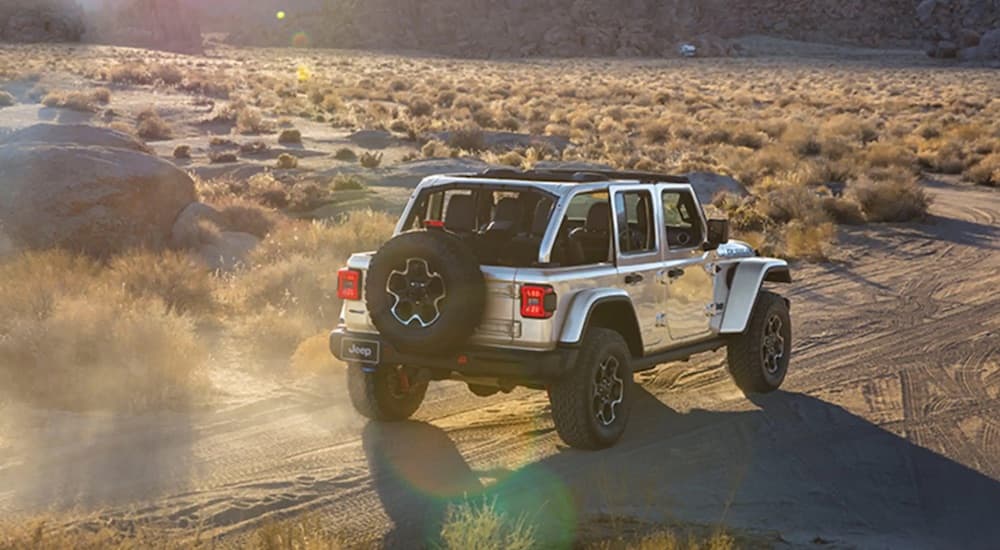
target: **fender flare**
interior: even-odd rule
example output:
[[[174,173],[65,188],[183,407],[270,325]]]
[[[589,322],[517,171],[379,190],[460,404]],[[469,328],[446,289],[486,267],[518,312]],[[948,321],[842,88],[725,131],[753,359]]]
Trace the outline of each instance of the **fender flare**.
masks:
[[[719,334],[738,334],[744,332],[748,323],[764,281],[791,283],[791,277],[788,265],[784,260],[765,258],[752,258],[740,261],[733,271],[733,275],[729,284],[728,295]]]
[[[566,320],[560,333],[559,341],[560,345],[574,346],[580,343],[589,324],[591,315],[598,306],[605,303],[618,302],[626,302],[631,310],[635,311],[630,298],[626,290],[613,288],[601,288],[584,290],[578,293],[573,299],[566,316]]]

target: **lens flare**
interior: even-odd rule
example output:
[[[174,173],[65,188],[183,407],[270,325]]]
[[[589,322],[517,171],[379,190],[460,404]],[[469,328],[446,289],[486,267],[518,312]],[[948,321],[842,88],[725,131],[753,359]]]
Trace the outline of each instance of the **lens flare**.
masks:
[[[279,20],[281,20],[285,19],[286,16],[286,12],[282,11],[278,11],[276,14],[276,18]]]
[[[300,48],[304,48],[308,47],[310,43],[310,39],[308,35],[303,31],[299,31],[293,35],[292,39],[292,43],[294,47]]]
[[[299,82],[305,82],[312,78],[311,72],[308,67],[304,65],[300,65],[297,69],[297,77]]]

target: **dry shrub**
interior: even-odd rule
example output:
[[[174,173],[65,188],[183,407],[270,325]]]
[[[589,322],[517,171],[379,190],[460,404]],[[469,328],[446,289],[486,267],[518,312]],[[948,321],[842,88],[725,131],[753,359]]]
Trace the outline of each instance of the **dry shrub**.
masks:
[[[161,118],[153,108],[149,107],[138,114],[136,132],[138,136],[148,140],[166,140],[172,138],[173,132],[169,124]]]
[[[410,102],[409,107],[410,115],[414,117],[424,117],[432,115],[434,111],[433,105],[429,102],[423,99],[418,98]]]
[[[642,135],[649,143],[660,144],[669,140],[671,133],[671,123],[661,120],[651,120],[642,127]]]
[[[863,213],[859,205],[854,201],[841,197],[831,197],[823,197],[820,202],[822,209],[828,217],[838,224],[851,225],[857,225],[862,224],[866,221]]]
[[[108,278],[132,296],[140,298],[156,298],[162,301],[168,313],[194,313],[203,314],[210,313],[214,308],[214,283],[212,277],[202,265],[186,253],[173,251],[158,253],[147,251],[137,251],[133,253],[119,255],[111,260],[108,267]]]
[[[869,168],[880,168],[899,167],[910,169],[916,164],[916,157],[913,152],[903,145],[898,143],[884,142],[878,142],[870,145],[864,153],[864,160]]]
[[[486,501],[481,503],[465,502],[449,507],[441,529],[441,547],[449,550],[472,549],[491,549],[528,550],[536,547],[535,528],[527,521],[526,516],[512,517],[497,508],[495,502]]]
[[[781,136],[781,142],[787,145],[792,151],[801,156],[815,156],[823,153],[823,148],[816,129],[801,123],[794,123],[786,126]]]
[[[337,150],[334,156],[335,160],[346,162],[352,162],[356,161],[358,157],[354,151],[349,148],[345,147]]]
[[[467,151],[482,151],[486,149],[485,138],[481,129],[474,126],[470,126],[452,131],[449,136],[448,145],[454,148]]]
[[[149,71],[152,78],[170,86],[174,86],[181,83],[184,78],[184,73],[181,68],[170,64],[159,63],[153,65]]]
[[[278,156],[276,168],[281,169],[286,169],[284,170],[294,169],[298,167],[298,158],[295,156],[287,153],[283,153]]]
[[[263,239],[276,227],[280,219],[277,213],[256,203],[246,199],[237,197],[228,197],[211,202],[211,206],[220,212],[224,220],[225,227],[230,231],[248,233]]]
[[[116,84],[130,84],[143,85],[152,84],[155,79],[147,66],[139,63],[124,63],[111,68],[107,73],[107,79]]]
[[[356,176],[345,174],[338,174],[334,179],[332,183],[333,188],[335,191],[356,190],[362,190],[365,188],[365,184],[363,180]]]
[[[64,108],[84,112],[96,112],[98,109],[98,104],[110,102],[110,93],[106,88],[102,88],[88,92],[79,91],[61,92],[49,92],[41,102],[47,107],[53,107]]]
[[[624,540],[610,540],[587,546],[592,549],[609,550],[615,548],[628,548],[634,550],[732,550],[741,546],[737,544],[736,539],[722,530],[716,530],[706,537],[702,536],[695,536],[692,532],[683,537],[673,530],[652,533],[639,538]]]
[[[994,153],[985,157],[977,163],[965,171],[964,176],[970,181],[978,185],[990,186],[995,187],[1000,186],[1000,153]]]
[[[821,127],[821,132],[823,136],[833,138],[838,137],[864,144],[878,139],[878,134],[875,123],[850,114],[840,114],[832,117],[825,121]]]
[[[0,108],[14,105],[17,102],[14,96],[8,92],[0,89]]]
[[[304,341],[324,328],[329,329],[334,327],[328,323],[321,325],[308,315],[288,309],[265,305],[259,309],[244,312],[234,319],[233,335],[243,342],[243,347],[257,359],[269,362],[284,362],[290,359]]]
[[[191,159],[191,146],[184,144],[178,146],[174,149],[173,154],[174,158],[179,159]]]
[[[260,111],[254,108],[244,106],[238,109],[235,120],[236,124],[236,130],[240,133],[246,135],[254,135],[266,133],[273,131],[273,125],[264,119]]]
[[[889,180],[877,181],[868,177],[861,177],[850,186],[850,193],[860,206],[870,222],[901,222],[925,219],[931,199],[913,176],[901,176]]]
[[[138,297],[116,282],[116,277],[90,261],[60,251],[23,254],[0,265],[5,284],[0,292],[0,375],[17,396],[45,405],[77,409],[101,408],[136,410],[183,406],[195,395],[207,390],[207,382],[202,373],[205,352],[196,337],[192,319],[170,309],[161,299],[153,297]]]
[[[765,195],[760,207],[761,211],[768,217],[778,223],[786,223],[796,220],[811,224],[828,221],[820,203],[820,197],[812,190],[805,187],[793,185],[785,185],[771,190]]]
[[[220,152],[214,151],[209,153],[209,159],[211,163],[215,164],[230,163],[234,163],[238,161],[238,158],[236,154],[231,152]]]
[[[833,224],[828,222],[824,223],[812,224],[797,220],[788,224],[784,229],[785,250],[783,255],[790,258],[814,261],[821,261],[825,260],[836,237],[836,230]]]
[[[958,174],[964,171],[968,163],[966,153],[961,142],[955,141],[940,142],[936,141],[921,149],[918,155],[919,164],[929,171],[938,173],[953,174]]]
[[[380,166],[383,158],[383,153],[381,152],[374,153],[365,151],[360,157],[359,161],[362,166],[369,169],[375,169]]]
[[[302,144],[302,139],[301,132],[296,129],[285,129],[279,134],[278,142],[284,144]]]

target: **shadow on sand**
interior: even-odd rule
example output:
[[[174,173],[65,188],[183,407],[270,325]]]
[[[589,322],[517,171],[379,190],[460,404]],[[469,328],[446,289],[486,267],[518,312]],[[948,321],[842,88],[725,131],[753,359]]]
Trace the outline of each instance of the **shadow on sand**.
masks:
[[[741,412],[694,411],[681,415],[641,388],[628,433],[616,447],[602,452],[583,452],[568,449],[511,473],[486,489],[445,431],[425,423],[368,424],[363,433],[364,447],[382,506],[396,526],[384,543],[389,547],[413,547],[433,541],[450,503],[470,497],[494,500],[498,508],[533,518],[547,547],[572,547],[583,522],[596,515],[627,517],[653,522],[686,521],[726,525],[732,528],[777,533],[792,543],[810,543],[818,539],[860,547],[961,548],[995,548],[1000,540],[1000,482],[906,440],[832,404],[805,395],[783,392],[752,399],[760,410]]]

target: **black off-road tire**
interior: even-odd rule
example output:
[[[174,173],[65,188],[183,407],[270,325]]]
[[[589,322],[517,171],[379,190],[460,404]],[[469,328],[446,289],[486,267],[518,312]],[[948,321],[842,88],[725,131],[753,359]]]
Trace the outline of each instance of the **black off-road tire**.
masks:
[[[727,347],[728,369],[736,384],[745,394],[769,393],[778,389],[786,376],[791,353],[791,321],[787,302],[780,295],[767,291],[761,291],[758,297],[747,327],[743,333],[730,338]],[[781,326],[777,333],[781,338],[780,344],[772,340],[772,349],[781,349],[781,358],[768,366],[768,356],[765,347],[770,324],[777,320]]]
[[[416,412],[424,399],[428,386],[427,382],[410,386],[405,392],[399,389],[397,367],[380,367],[374,372],[367,372],[356,366],[348,366],[347,383],[349,396],[356,411],[363,416],[372,420],[392,422],[406,420]]]
[[[634,399],[634,386],[630,352],[624,339],[617,331],[601,328],[592,328],[586,332],[577,362],[573,369],[549,389],[553,419],[557,433],[566,444],[579,449],[594,450],[606,448],[615,444],[625,432]],[[622,384],[621,403],[615,408],[613,422],[606,426],[598,417],[595,393],[599,370],[612,357],[618,364],[618,375]]]
[[[383,338],[401,350],[412,352],[444,353],[463,344],[480,324],[485,309],[486,295],[486,284],[474,251],[456,236],[441,230],[415,230],[398,235],[384,244],[371,260],[365,284],[367,307],[373,323]],[[439,302],[425,298],[423,303],[439,315],[429,326],[422,326],[418,320],[405,325],[392,310],[398,300],[386,288],[394,272],[409,271],[411,260],[423,261],[428,271],[442,280],[444,298]]]

